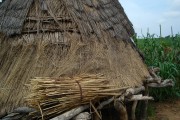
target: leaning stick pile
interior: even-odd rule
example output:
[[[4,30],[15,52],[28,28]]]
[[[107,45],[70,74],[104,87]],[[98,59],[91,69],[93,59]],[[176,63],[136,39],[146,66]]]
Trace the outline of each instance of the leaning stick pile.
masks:
[[[102,98],[114,96],[119,96],[123,90],[127,88],[118,88],[118,87],[114,85],[110,85],[108,80],[104,77],[101,75],[79,75],[81,76],[71,78],[69,77],[52,78],[46,77],[38,77],[34,79],[31,80],[30,84],[28,84],[30,91],[30,92],[26,99],[28,104],[32,107],[37,109],[38,111],[39,109],[40,116],[44,119],[48,119],[54,117],[75,107],[82,105],[87,104],[91,101],[96,102],[100,100]],[[37,117],[37,112],[36,115]]]

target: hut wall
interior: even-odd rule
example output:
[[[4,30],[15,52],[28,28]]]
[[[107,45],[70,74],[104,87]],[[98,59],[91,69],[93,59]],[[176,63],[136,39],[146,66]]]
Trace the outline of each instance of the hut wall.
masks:
[[[27,92],[27,86],[25,86],[29,80],[35,77],[48,77],[69,76],[73,76],[79,74],[104,74],[111,82],[111,84],[119,85],[119,87],[129,86],[131,87],[138,86],[142,85],[142,81],[149,75],[145,65],[134,48],[133,50],[131,44],[124,43],[123,41],[118,41],[109,37],[109,35],[105,32],[103,39],[99,40],[96,36],[90,36],[89,41],[85,40],[82,40],[82,36],[77,33],[70,33],[68,32],[63,34],[56,32],[58,33],[32,34],[24,35],[16,37],[10,38],[5,39],[7,40],[1,40],[0,53],[0,66],[1,64],[0,73],[0,78],[1,92],[0,96],[1,100],[0,105],[2,109],[11,110],[17,107],[25,105],[24,97],[26,96]]]

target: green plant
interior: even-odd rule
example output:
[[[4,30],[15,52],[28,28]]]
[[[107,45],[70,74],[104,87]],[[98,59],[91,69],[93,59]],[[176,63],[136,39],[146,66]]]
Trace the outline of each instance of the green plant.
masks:
[[[180,35],[176,35],[175,37],[160,38],[156,38],[154,36],[156,35],[147,35],[149,36],[142,38],[144,39],[138,39],[137,41],[137,45],[142,52],[144,53],[145,59],[145,63],[149,66],[155,66],[160,68],[161,69],[158,75],[162,77],[163,79],[167,79],[169,78],[174,80],[175,84],[176,85],[172,88],[168,88],[154,89],[150,89],[150,95],[154,96],[156,100],[163,100],[170,97],[180,97]]]
[[[155,111],[155,107],[151,104],[149,104],[147,111],[149,117],[155,117],[155,113],[156,115]]]

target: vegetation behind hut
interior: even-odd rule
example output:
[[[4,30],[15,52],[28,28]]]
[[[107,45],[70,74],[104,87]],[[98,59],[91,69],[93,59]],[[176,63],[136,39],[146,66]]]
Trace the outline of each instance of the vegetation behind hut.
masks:
[[[150,35],[142,39],[138,39],[137,44],[137,45],[144,54],[145,56],[145,61],[148,66],[155,66],[160,68],[160,70],[159,75],[163,77],[164,78],[171,78],[173,79],[175,83],[175,87],[171,88],[167,88],[155,89],[151,90],[150,94],[155,97],[156,100],[163,100],[171,98],[175,98],[180,97],[180,37],[178,34],[174,37],[164,38],[155,38],[154,35]]]

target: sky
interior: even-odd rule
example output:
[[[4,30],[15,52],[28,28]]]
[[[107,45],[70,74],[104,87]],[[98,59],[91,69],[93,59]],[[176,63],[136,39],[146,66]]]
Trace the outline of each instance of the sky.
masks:
[[[171,25],[173,29],[173,33],[176,34],[180,32],[180,0],[119,0],[119,1],[122,5],[123,6],[126,13],[132,23],[133,23],[134,27],[135,30],[138,35],[139,36],[146,35],[149,28],[149,33],[151,34],[155,34],[159,36],[160,32],[159,26],[161,23],[162,31],[162,36],[166,36],[171,34]]]

